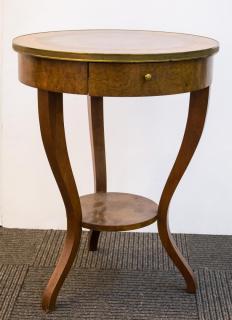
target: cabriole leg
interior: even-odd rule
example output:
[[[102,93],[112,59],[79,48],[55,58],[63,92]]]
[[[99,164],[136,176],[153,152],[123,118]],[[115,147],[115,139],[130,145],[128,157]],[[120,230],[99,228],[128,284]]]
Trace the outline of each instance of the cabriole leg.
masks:
[[[176,160],[167,181],[161,196],[158,211],[158,228],[160,239],[168,254],[185,279],[187,286],[187,292],[192,293],[196,293],[196,282],[194,274],[187,262],[178,249],[170,232],[168,218],[168,208],[171,200],[176,188],[180,181],[196,149],[202,133],[204,126],[207,111],[209,88],[205,88],[194,92],[191,92],[190,97],[189,112],[185,131],[182,143]]]
[[[76,255],[79,246],[81,235],[81,228],[82,216],[80,202],[68,155],[65,136],[63,117],[63,106],[62,93],[49,92],[41,90],[38,90],[38,97],[39,117],[41,133],[43,142],[47,157],[63,199],[66,210],[67,220],[67,231],[64,246],[54,271],[43,294],[42,303],[43,309],[47,312],[55,308],[56,299],[60,289],[71,267]]]

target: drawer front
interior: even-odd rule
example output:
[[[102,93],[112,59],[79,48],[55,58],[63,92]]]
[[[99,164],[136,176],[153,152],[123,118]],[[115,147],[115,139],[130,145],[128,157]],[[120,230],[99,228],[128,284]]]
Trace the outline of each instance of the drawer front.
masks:
[[[40,58],[22,54],[19,54],[19,80],[24,84],[44,90],[58,92],[71,93],[88,94],[88,63],[82,62],[59,60]]]
[[[206,87],[210,85],[212,76],[212,58],[205,58],[186,61],[146,63],[89,63],[89,95],[96,96],[148,96],[174,94],[188,92],[198,90]]]

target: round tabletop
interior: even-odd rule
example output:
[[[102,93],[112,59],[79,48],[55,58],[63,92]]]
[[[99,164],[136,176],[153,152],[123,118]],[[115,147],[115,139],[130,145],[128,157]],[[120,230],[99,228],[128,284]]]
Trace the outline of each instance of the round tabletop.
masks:
[[[13,48],[20,53],[51,59],[96,62],[151,62],[174,61],[194,59],[207,57],[215,53],[219,50],[219,44],[216,40],[209,38],[195,35],[180,33],[134,30],[80,30],[62,31],[46,32],[30,34],[18,37],[13,40]]]

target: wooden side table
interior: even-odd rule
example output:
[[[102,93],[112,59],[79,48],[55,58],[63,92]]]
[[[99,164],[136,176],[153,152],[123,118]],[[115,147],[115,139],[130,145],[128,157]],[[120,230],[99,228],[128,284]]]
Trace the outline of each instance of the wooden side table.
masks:
[[[219,49],[218,42],[212,39],[193,35],[148,31],[110,30],[80,30],[78,31],[63,31],[32,34],[18,37],[13,40],[13,47],[19,54],[19,78],[22,83],[38,89],[39,118],[42,138],[47,157],[61,193],[65,205],[67,217],[67,232],[63,250],[43,295],[42,306],[45,311],[52,310],[55,306],[57,295],[69,271],[77,252],[80,241],[82,226],[90,229],[89,250],[96,250],[100,231],[119,231],[140,228],[157,221],[160,239],[167,252],[185,279],[188,293],[196,293],[196,281],[192,270],[176,246],[169,230],[168,217],[168,208],[175,190],[189,163],[197,146],[203,130],[207,109],[209,90],[212,78],[212,57]],[[103,114],[103,96],[125,97],[166,95],[190,92],[189,112],[183,140],[175,162],[163,190],[159,204],[140,196],[107,191]],[[63,118],[63,93],[84,94],[88,96],[89,123],[90,127],[95,183],[95,193],[79,197],[71,168],[66,145]]]

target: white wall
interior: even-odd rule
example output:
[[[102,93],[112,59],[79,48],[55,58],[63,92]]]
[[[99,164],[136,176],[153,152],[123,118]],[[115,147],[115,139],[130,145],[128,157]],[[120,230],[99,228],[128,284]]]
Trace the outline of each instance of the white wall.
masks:
[[[65,1],[45,0],[36,1],[22,0],[5,0],[3,85],[2,118],[3,124],[2,145],[2,183],[1,198],[3,214],[3,225],[7,227],[51,228],[65,228],[65,212],[59,193],[47,162],[40,137],[36,101],[36,90],[19,83],[17,79],[17,55],[11,48],[12,37],[22,34],[48,30],[90,28],[113,28],[146,29],[194,33],[212,37],[220,41],[221,47],[220,53],[215,58],[214,78],[207,121],[203,136],[197,151],[173,198],[170,209],[171,228],[173,232],[232,234],[231,196],[232,192],[232,110],[230,98],[231,90],[231,57],[232,53],[231,20],[232,2],[228,0],[162,1],[147,0],[141,1],[130,0],[124,1],[79,1],[69,0]],[[158,201],[163,187],[177,153],[182,137],[186,120],[188,105],[188,95],[178,95],[166,97],[131,98],[105,98],[106,137],[108,178],[109,191],[122,191],[140,194]],[[87,116],[86,96],[66,95],[65,100],[65,118],[68,146],[75,176],[81,194],[92,192],[93,187]],[[144,230],[155,230],[153,225]]]
[[[2,70],[3,64],[3,28],[4,22],[3,24],[4,10],[4,6],[3,0],[0,0],[0,225],[2,225],[2,197],[1,199],[2,191],[2,181],[1,177],[2,167],[2,143],[2,118],[1,114],[2,108],[2,94],[3,78],[3,74]]]

